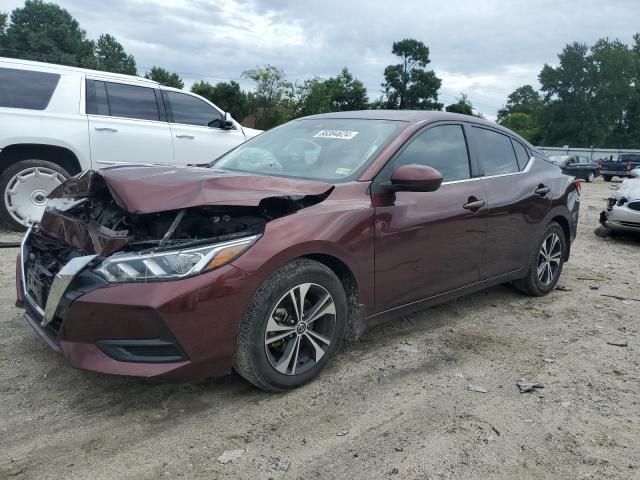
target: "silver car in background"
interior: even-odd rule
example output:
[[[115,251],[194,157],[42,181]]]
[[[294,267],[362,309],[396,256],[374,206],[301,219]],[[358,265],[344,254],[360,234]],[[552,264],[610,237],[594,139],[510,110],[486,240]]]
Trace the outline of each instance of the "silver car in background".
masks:
[[[614,196],[609,197],[606,210],[601,213],[600,218],[600,223],[605,227],[611,230],[633,232],[640,233],[640,168],[636,168],[630,172],[630,178],[625,179],[618,188]]]

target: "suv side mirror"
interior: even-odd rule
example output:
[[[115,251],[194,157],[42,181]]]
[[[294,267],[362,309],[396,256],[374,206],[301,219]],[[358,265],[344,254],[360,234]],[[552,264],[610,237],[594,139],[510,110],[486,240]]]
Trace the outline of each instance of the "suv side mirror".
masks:
[[[224,112],[223,120],[223,124],[222,128],[228,130],[228,129],[232,129],[234,125],[231,117],[228,112]]]
[[[427,192],[432,192],[439,189],[443,180],[442,174],[434,168],[428,166],[415,164],[410,164],[401,166],[394,171],[391,177],[391,183],[398,191]]]

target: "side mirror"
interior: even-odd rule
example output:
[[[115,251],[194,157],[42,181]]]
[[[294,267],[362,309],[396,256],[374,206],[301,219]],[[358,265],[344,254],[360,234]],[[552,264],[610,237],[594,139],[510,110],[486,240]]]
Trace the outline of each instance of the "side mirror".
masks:
[[[443,178],[441,173],[432,167],[415,164],[408,164],[400,167],[394,171],[391,177],[391,183],[396,189],[401,191],[424,192],[432,192],[438,190],[442,184]]]
[[[234,125],[231,117],[228,112],[224,112],[223,123],[223,129],[232,129]]]

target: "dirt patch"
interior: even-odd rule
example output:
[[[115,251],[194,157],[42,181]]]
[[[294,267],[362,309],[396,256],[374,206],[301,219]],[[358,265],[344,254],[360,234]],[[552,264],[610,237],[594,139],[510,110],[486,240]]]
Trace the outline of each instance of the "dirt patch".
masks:
[[[637,298],[640,284],[640,240],[629,238],[598,238],[593,233],[611,183],[584,184],[579,234],[558,289],[542,299],[531,299],[503,285],[375,328],[359,343],[341,351],[335,362],[316,382],[287,394],[264,394],[236,376],[196,384],[178,385],[94,374],[71,369],[34,334],[13,305],[15,250],[0,249],[0,458],[0,478],[32,479],[87,478],[292,478],[506,478],[638,478],[640,474],[640,400],[639,303],[607,297],[600,294]],[[516,384],[519,379],[544,383],[544,389],[521,394]],[[16,240],[17,236],[4,232],[0,241]],[[627,340],[627,347],[607,344]]]

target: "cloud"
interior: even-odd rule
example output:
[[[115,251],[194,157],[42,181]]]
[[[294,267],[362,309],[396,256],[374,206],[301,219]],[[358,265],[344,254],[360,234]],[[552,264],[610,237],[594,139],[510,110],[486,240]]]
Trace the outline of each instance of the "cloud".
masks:
[[[74,15],[93,39],[103,32],[115,35],[129,52],[134,54],[141,72],[156,64],[180,73],[188,83],[201,79],[212,81],[237,80],[247,89],[252,85],[240,77],[243,71],[267,63],[282,67],[292,81],[311,77],[335,75],[346,65],[366,85],[372,98],[379,96],[384,66],[394,62],[390,47],[394,41],[409,37],[421,40],[430,47],[432,67],[443,80],[441,102],[450,103],[464,91],[480,112],[493,118],[512,90],[525,83],[537,84],[537,76],[544,63],[556,63],[557,55],[566,44],[575,41],[590,43],[601,37],[619,38],[628,43],[639,28],[635,20],[640,14],[640,3],[636,0],[564,0],[540,0],[535,2],[520,0],[463,0],[445,3],[435,0],[405,0],[398,2],[383,0],[325,0],[321,1],[245,0],[206,1],[202,0],[62,0],[58,3]],[[9,0],[3,9],[9,10],[22,4],[18,0]]]

